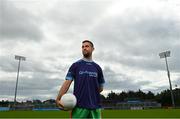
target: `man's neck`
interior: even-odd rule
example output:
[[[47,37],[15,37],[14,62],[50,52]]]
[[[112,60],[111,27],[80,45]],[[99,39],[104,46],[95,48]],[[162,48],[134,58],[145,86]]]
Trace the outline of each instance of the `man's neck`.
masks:
[[[89,58],[83,57],[84,62],[85,61],[92,62],[92,57]]]

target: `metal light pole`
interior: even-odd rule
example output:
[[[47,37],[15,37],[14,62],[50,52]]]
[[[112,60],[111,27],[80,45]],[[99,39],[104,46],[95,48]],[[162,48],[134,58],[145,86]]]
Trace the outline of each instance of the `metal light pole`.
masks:
[[[18,81],[19,76],[20,64],[21,60],[24,61],[26,60],[26,58],[22,56],[15,55],[15,59],[18,60],[19,60],[18,66],[17,77],[15,91],[14,104],[14,108],[15,110],[16,102],[16,97],[17,93]]]
[[[167,51],[159,53],[160,58],[165,58],[166,66],[168,78],[169,80],[170,90],[172,103],[172,106],[175,107],[174,97],[173,94],[171,82],[170,77],[170,72],[168,66],[167,57],[170,57],[170,51]]]

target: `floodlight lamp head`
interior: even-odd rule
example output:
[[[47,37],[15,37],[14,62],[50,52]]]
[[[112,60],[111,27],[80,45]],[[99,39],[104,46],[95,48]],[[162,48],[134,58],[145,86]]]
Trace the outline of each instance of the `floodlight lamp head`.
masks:
[[[167,51],[159,53],[160,58],[170,57],[170,51]]]
[[[17,60],[21,60],[25,61],[26,59],[26,57],[22,56],[15,55],[15,59]]]

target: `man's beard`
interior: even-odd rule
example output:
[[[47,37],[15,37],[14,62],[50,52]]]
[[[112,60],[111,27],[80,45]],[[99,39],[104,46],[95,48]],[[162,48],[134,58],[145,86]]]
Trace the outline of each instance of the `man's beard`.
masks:
[[[84,53],[83,51],[83,55],[86,59],[87,58],[91,57],[91,53],[86,53],[88,52]]]

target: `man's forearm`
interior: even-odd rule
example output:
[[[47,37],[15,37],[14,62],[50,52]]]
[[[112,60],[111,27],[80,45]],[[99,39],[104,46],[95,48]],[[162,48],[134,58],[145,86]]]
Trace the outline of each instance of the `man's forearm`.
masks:
[[[57,99],[60,100],[62,96],[63,95],[67,92],[69,88],[72,81],[68,81],[66,80],[63,84],[58,94]]]

